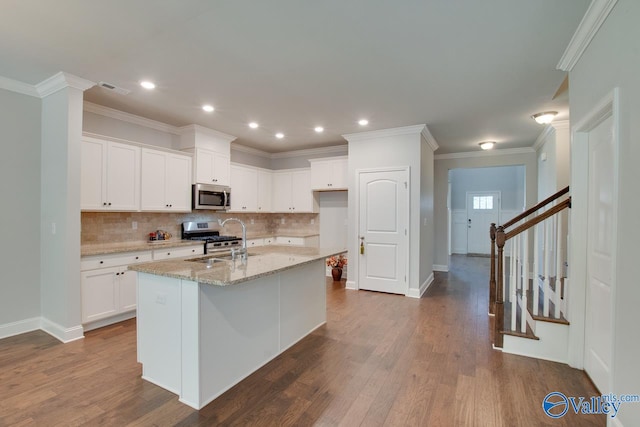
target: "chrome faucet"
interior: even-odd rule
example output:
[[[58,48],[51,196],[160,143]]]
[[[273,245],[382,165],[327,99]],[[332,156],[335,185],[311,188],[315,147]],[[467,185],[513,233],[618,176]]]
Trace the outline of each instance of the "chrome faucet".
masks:
[[[232,247],[231,252],[232,260],[235,260],[237,254],[241,254],[242,261],[246,261],[248,256],[247,249],[246,230],[246,226],[243,221],[237,218],[228,218],[223,221],[220,219],[218,219],[218,223],[222,228],[229,221],[236,221],[240,223],[242,227],[242,248],[237,250]]]

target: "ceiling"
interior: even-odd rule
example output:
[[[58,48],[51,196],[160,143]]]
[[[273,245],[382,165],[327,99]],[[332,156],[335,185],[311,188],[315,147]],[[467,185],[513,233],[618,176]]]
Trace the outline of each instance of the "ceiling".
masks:
[[[342,134],[426,123],[440,147],[437,154],[479,150],[478,141],[497,140],[499,148],[530,147],[543,129],[529,117],[534,113],[550,109],[560,111],[559,119],[568,119],[568,96],[553,97],[566,75],[555,68],[588,6],[590,0],[400,0],[273,0],[269,1],[155,0],[65,0],[61,1],[3,0],[0,18],[0,75],[35,85],[61,70],[95,82],[104,81],[131,90],[129,95],[118,95],[96,86],[85,93],[85,100],[176,126],[194,123],[237,136],[237,143],[272,153],[346,143]],[[154,81],[158,88],[149,92],[138,85],[143,78]],[[208,102],[217,109],[207,114],[200,107]],[[371,122],[364,128],[356,122],[363,117]],[[247,122],[258,121],[259,129],[249,129]],[[326,128],[321,135],[313,131],[315,125]],[[275,138],[276,131],[286,134],[282,140]]]

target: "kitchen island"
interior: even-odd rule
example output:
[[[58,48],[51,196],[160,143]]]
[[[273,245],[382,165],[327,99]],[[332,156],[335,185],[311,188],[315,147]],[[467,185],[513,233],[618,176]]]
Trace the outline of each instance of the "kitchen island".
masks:
[[[268,246],[250,249],[248,259],[224,260],[211,261],[212,256],[185,258],[133,265],[129,268],[138,272],[138,310],[137,314],[138,360],[143,366],[143,378],[177,394],[180,401],[196,409],[201,408],[326,322],[325,258],[346,251],[342,249],[325,249],[284,246]]]

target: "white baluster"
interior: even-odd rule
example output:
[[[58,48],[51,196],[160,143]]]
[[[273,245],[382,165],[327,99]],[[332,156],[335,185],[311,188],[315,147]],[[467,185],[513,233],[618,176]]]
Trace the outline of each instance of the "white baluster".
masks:
[[[524,232],[522,242],[523,240],[522,249],[523,254],[522,259],[522,272],[523,270],[522,279],[522,294],[521,329],[521,333],[526,333],[527,315],[527,310],[528,302],[527,293],[529,286],[529,271],[528,238],[529,230]]]
[[[551,232],[552,228],[548,219],[544,221],[545,238],[544,247],[544,263],[543,272],[544,278],[543,301],[543,315],[548,318],[549,314],[550,283],[551,248]]]
[[[539,234],[539,226],[535,225],[533,229],[534,237],[534,271],[532,284],[533,288],[533,300],[532,304],[533,308],[533,314],[538,316],[539,308],[539,273],[540,275],[539,266],[540,237]]]
[[[511,326],[510,331],[516,331],[517,307],[517,249],[518,245],[517,244],[518,236],[516,236],[511,243],[511,254],[510,287],[511,315]]]
[[[555,311],[554,316],[556,319],[560,319],[562,287],[562,272],[563,252],[562,248],[563,232],[561,212],[556,217],[557,228],[556,237],[556,255],[555,300],[554,299]]]

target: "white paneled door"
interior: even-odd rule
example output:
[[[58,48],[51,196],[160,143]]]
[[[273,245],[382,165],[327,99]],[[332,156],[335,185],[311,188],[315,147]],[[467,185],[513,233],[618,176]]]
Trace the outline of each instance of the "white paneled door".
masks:
[[[402,294],[406,294],[408,290],[408,216],[409,208],[408,169],[359,172],[359,272],[358,277],[360,289]]]
[[[615,215],[616,187],[615,179],[616,163],[616,148],[613,124],[613,118],[609,116],[589,132],[589,172],[588,209],[587,278],[585,348],[585,369],[601,393],[606,394],[611,392],[610,373],[612,359],[611,355],[613,330],[612,320],[613,316],[614,262]]]
[[[474,254],[490,254],[490,242],[489,231],[491,223],[499,224],[500,200],[500,192],[467,192],[467,253]]]

